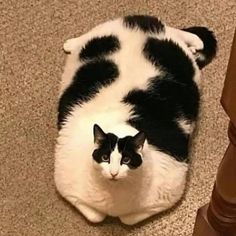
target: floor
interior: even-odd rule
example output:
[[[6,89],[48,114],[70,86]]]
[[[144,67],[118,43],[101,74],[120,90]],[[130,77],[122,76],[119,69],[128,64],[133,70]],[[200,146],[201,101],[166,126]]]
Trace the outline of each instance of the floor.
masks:
[[[208,201],[214,180],[217,167],[227,145],[227,119],[220,105],[220,96],[225,76],[234,29],[236,22],[236,0],[202,0],[182,1],[164,0],[160,1],[108,0],[104,1],[98,0],[89,1],[77,0],[62,1],[58,0],[24,0],[20,1],[8,0],[0,0],[0,139],[0,235],[19,236],[27,235],[34,236],[73,236],[78,235],[82,236],[135,235],[180,236],[191,235],[197,208]],[[67,39],[82,34],[99,23],[120,16],[135,13],[150,14],[161,17],[167,24],[177,27],[184,27],[198,25],[203,25],[212,29],[215,33],[219,42],[219,48],[218,55],[214,62],[204,69],[202,81],[202,101],[200,119],[191,150],[191,167],[189,172],[188,185],[183,201],[175,208],[152,218],[134,227],[123,226],[117,219],[108,218],[104,223],[97,225],[90,224],[74,209],[56,193],[53,180],[54,151],[55,139],[57,135],[56,122],[57,99],[60,79],[65,59],[62,49],[63,42]]]

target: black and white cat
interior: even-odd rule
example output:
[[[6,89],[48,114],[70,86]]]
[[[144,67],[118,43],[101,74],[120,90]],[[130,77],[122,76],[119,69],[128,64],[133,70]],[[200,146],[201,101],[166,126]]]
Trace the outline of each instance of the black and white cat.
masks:
[[[199,101],[200,69],[209,63],[216,54],[216,41],[212,32],[203,27],[194,27],[181,30],[164,25],[159,19],[150,16],[136,15],[117,19],[100,25],[80,37],[68,40],[64,45],[64,50],[69,53],[63,75],[60,95],[58,120],[59,136],[57,140],[55,158],[55,180],[57,188],[61,195],[70,202],[89,220],[93,222],[102,222],[107,215],[118,217],[125,224],[134,224],[147,218],[174,205],[181,197],[185,188],[186,174],[188,167],[188,144],[198,115]]]

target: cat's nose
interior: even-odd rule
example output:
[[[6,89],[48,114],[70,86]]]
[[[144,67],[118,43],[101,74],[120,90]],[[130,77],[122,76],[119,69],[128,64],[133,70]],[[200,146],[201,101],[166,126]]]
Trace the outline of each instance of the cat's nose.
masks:
[[[117,173],[111,173],[111,175],[113,178],[117,176],[119,174]]]

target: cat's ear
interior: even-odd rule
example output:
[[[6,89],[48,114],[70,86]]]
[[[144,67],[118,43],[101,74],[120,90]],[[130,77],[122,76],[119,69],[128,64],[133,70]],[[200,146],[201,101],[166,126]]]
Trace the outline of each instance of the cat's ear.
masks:
[[[140,132],[136,134],[133,138],[133,142],[137,150],[141,150],[143,147],[146,137],[145,133],[141,131]]]
[[[102,129],[96,124],[95,124],[93,128],[94,139],[94,143],[100,145],[98,144],[102,144],[100,143],[105,140],[106,136],[106,135]]]
[[[196,51],[195,57],[196,59],[196,61],[200,69],[201,69],[211,62],[214,57],[216,56],[217,48],[217,41],[213,32],[208,29],[209,28],[197,26],[196,27],[192,27],[181,29],[188,32],[189,32],[198,36],[202,41],[204,45],[203,49]]]

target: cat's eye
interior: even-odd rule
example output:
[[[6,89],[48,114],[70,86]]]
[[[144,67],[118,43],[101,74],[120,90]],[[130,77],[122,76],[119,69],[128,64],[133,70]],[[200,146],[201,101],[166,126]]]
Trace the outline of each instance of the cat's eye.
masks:
[[[122,159],[122,163],[125,164],[129,164],[131,160],[129,157],[125,157]]]
[[[107,155],[102,155],[102,157],[101,158],[103,162],[109,162],[109,156]]]

